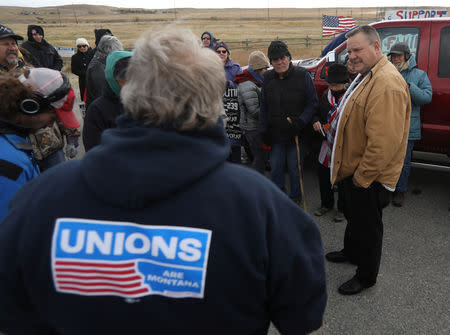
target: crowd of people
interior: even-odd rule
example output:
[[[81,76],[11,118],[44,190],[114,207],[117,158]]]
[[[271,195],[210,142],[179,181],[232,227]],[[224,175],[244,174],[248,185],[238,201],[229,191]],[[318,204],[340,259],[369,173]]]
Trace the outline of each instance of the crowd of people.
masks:
[[[124,51],[121,41],[108,29],[96,29],[94,50],[85,37],[76,39],[77,52],[71,58],[71,70],[79,79],[80,99],[86,103],[82,136],[86,154],[82,159],[59,164],[77,155],[81,127],[73,111],[75,93],[67,77],[61,72],[63,61],[54,47],[45,40],[42,26],[29,25],[27,41],[6,26],[0,25],[0,266],[0,330],[10,334],[59,334],[138,333],[151,328],[154,333],[243,334],[265,334],[271,321],[282,334],[308,333],[321,326],[327,298],[324,260],[356,264],[356,274],[337,288],[342,295],[358,294],[376,283],[380,266],[383,232],[382,210],[391,202],[396,206],[403,206],[414,142],[420,138],[420,106],[431,102],[431,84],[405,43],[395,43],[387,56],[382,53],[379,35],[371,26],[360,26],[346,33],[348,57],[347,64],[329,63],[326,76],[328,88],[318,99],[309,71],[293,64],[288,45],[280,40],[271,41],[266,54],[258,50],[249,54],[247,68],[232,60],[230,47],[207,30],[197,37],[188,30],[172,26],[148,30],[137,41],[132,52]],[[320,138],[317,167],[321,203],[313,213],[319,217],[333,210],[338,192],[334,222],[347,221],[342,250],[324,254],[319,229],[306,210],[302,168],[315,138]],[[242,154],[251,158],[251,169],[242,164]],[[289,195],[285,183],[286,169],[289,179]],[[119,321],[126,312],[127,322]],[[270,166],[270,178],[265,177]]]

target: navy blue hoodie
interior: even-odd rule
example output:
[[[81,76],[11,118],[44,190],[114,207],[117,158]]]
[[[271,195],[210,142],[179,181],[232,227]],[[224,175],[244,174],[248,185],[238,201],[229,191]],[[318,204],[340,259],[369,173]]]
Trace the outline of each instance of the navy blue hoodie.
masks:
[[[283,334],[304,334],[320,327],[326,303],[326,292],[323,253],[319,231],[312,219],[267,179],[250,169],[226,162],[229,146],[221,123],[206,131],[179,132],[169,129],[146,127],[124,115],[117,118],[118,128],[106,130],[102,135],[102,144],[91,149],[81,161],[69,161],[47,171],[21,189],[12,202],[10,212],[0,227],[0,330],[10,334],[103,334],[266,334],[271,320]]]

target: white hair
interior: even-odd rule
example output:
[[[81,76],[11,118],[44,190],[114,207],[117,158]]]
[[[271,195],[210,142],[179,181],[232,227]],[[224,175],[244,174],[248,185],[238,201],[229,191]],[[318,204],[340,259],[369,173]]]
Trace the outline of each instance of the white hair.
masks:
[[[97,47],[97,52],[106,55],[114,51],[119,51],[123,50],[123,45],[117,37],[110,35],[104,35],[101,39]]]
[[[142,120],[145,124],[164,125],[180,130],[200,129],[210,127],[216,123],[220,114],[223,110],[223,103],[222,99],[226,82],[223,64],[218,55],[208,48],[203,48],[198,42],[198,38],[189,30],[170,25],[159,29],[151,29],[144,33],[136,42],[127,72],[127,81],[121,92],[121,97],[126,112],[131,114],[135,120]]]

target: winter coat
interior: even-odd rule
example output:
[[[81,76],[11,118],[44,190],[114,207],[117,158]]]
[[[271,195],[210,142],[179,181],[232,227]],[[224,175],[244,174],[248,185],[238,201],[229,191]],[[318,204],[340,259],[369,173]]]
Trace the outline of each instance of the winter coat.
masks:
[[[40,44],[35,41],[32,35],[32,30],[38,28],[43,32],[42,27],[35,25],[29,25],[27,33],[29,39],[20,45],[27,50],[34,57],[38,60],[40,66],[56,70],[60,72],[63,66],[63,61],[61,57],[58,53],[56,49],[43,38]]]
[[[101,54],[103,53],[96,52],[92,59],[87,68],[86,75],[86,107],[102,94],[102,90],[106,83],[105,74],[106,59],[107,55]]]
[[[114,94],[109,85],[105,85],[102,95],[93,101],[89,106],[84,121],[83,134],[83,142],[86,152],[93,148],[95,146],[100,144],[103,131],[107,129],[116,127],[115,119],[119,115],[123,113],[123,106],[118,95]]]
[[[114,77],[114,71],[118,61],[125,58],[131,57],[132,53],[128,51],[114,51],[107,56],[105,71],[105,76],[107,84],[104,86],[102,96],[94,100],[88,109],[84,123],[83,134],[83,142],[86,152],[96,145],[100,144],[101,135],[104,130],[115,127],[116,125],[115,118],[123,112],[123,107],[120,98],[121,87],[116,81]]]
[[[314,221],[270,181],[255,171],[226,161],[230,148],[221,122],[205,130],[180,132],[167,128],[147,127],[125,114],[117,119],[118,127],[104,131],[101,144],[90,151],[80,160],[73,160],[54,167],[22,189],[11,204],[11,213],[0,226],[0,331],[10,334],[48,333],[51,328],[66,335],[118,334],[213,334],[220,335],[267,334],[271,320],[284,334],[306,334],[320,327],[326,303],[326,286],[323,249],[319,230]]]
[[[238,86],[238,97],[240,113],[240,126],[242,130],[249,131],[254,131],[259,129],[259,117],[261,93],[262,80],[258,81],[247,69],[240,74],[236,75],[235,82]]]
[[[94,55],[94,52],[92,48],[88,48],[87,52],[83,52],[79,51],[71,57],[71,72],[79,77],[79,81],[80,95],[81,99],[83,99],[84,95],[86,79],[86,72],[89,64]]]
[[[273,69],[265,72],[262,94],[263,101],[261,111],[261,131],[269,133],[273,142],[284,143],[294,143],[294,136],[309,137],[313,132],[304,129],[306,125],[310,123],[318,105],[317,96],[311,77],[305,68],[294,66],[290,63],[289,68],[283,79],[280,79],[279,76]],[[292,123],[287,120],[287,116],[291,119]]]
[[[231,88],[236,88],[237,86],[234,82],[234,80],[237,74],[242,72],[241,66],[237,63],[234,62],[230,60],[228,60],[225,64],[224,70],[225,70],[226,79],[229,84]]]
[[[332,153],[331,170],[331,184],[350,176],[353,176],[362,187],[367,188],[374,182],[379,182],[394,191],[403,166],[408,137],[411,108],[411,103],[408,88],[404,80],[396,68],[383,56],[365,77],[364,81],[349,93],[349,97],[340,103],[341,109]],[[354,82],[358,82],[359,75]]]
[[[29,134],[29,137],[33,147],[34,154],[37,160],[40,161],[46,158],[52,154],[64,148],[65,144],[64,137],[67,136],[77,137],[80,136],[80,131],[77,129],[71,129],[62,124],[60,120],[56,120],[51,127],[46,127],[35,130]]]
[[[26,130],[0,122],[0,211],[0,226],[3,219],[8,214],[8,206],[10,201],[20,188],[33,178],[37,177],[40,173],[39,168],[34,158],[32,148],[27,136]]]
[[[409,135],[409,140],[421,140],[421,131],[420,108],[423,105],[430,103],[432,99],[432,87],[429,78],[425,72],[417,68],[417,64],[414,55],[411,55],[409,59],[409,67],[401,72],[401,74],[405,80],[409,87],[411,99],[411,117]]]

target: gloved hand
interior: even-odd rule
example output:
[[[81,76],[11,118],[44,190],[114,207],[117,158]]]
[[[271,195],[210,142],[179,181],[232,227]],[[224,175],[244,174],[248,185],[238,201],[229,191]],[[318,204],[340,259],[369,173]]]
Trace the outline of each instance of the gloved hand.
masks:
[[[67,145],[73,145],[76,149],[79,145],[79,136],[68,136],[70,135],[66,136]]]
[[[302,120],[298,117],[291,117],[291,122],[290,122],[295,130],[295,131],[300,132],[301,132],[306,125],[303,120]]]
[[[67,144],[65,149],[65,153],[68,158],[70,159],[74,158],[77,154],[78,151],[74,144]]]

